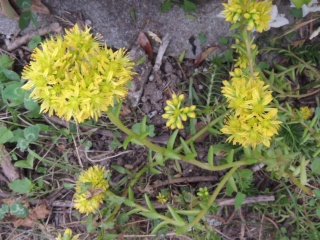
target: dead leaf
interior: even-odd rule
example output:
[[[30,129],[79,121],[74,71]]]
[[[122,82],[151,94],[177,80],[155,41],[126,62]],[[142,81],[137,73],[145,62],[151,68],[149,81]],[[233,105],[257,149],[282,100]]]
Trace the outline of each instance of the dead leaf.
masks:
[[[48,8],[43,4],[42,4],[41,0],[32,0],[32,3],[31,10],[34,12],[46,14],[50,14],[50,12]]]
[[[14,9],[11,5],[8,0],[0,0],[0,14],[7,16],[9,18],[14,19],[18,19],[19,17],[18,15]]]
[[[215,50],[219,47],[217,46],[213,46],[207,49],[196,57],[194,61],[194,66],[197,66],[204,60]]]
[[[148,59],[151,61],[153,57],[153,53],[152,48],[150,42],[146,36],[143,32],[140,32],[138,36],[138,40],[137,38],[138,43],[140,46],[145,52],[148,56]]]
[[[154,40],[160,44],[162,44],[162,40],[154,33],[150,31],[148,31],[148,35]]]
[[[120,112],[120,116],[124,117],[128,116],[131,112],[131,111],[127,106],[123,105],[122,104]]]
[[[42,204],[38,206],[37,206],[29,211],[29,214],[27,218],[18,218],[14,221],[13,222],[14,227],[24,226],[27,227],[33,227],[36,221],[40,219],[44,219],[51,213],[50,209],[49,211],[46,204]]]
[[[195,142],[198,143],[203,142],[208,135],[209,135],[209,131],[207,131],[205,132],[196,139]],[[208,124],[204,123],[206,122],[197,122],[195,126],[196,133],[197,132],[199,131]],[[188,139],[192,136],[190,135],[189,134]]]
[[[3,171],[2,171],[9,181],[11,182],[15,180],[20,178],[20,174],[18,169],[12,164],[12,159],[10,155],[7,151],[3,145],[0,145],[0,160]]]

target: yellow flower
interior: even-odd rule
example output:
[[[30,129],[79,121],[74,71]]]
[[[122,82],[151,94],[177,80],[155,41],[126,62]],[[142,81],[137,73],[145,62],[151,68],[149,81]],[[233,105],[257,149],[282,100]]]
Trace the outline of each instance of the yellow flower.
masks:
[[[114,52],[105,45],[101,46],[96,37],[93,37],[88,27],[82,32],[76,24],[70,31],[66,31],[64,38],[57,36],[55,40],[53,37],[41,44],[42,48],[35,49],[31,57],[32,60],[29,65],[25,67],[22,73],[22,77],[28,81],[22,88],[25,90],[32,90],[30,97],[41,102],[41,112],[47,112],[51,115],[55,114],[65,120],[69,120],[73,117],[76,122],[82,122],[90,118],[96,119],[100,116],[102,111],[107,111],[109,106],[113,106],[115,101],[123,99],[127,94],[127,87],[132,77],[133,73],[132,69],[134,64],[126,55],[123,49]]]
[[[165,204],[168,200],[168,198],[166,196],[162,195],[162,193],[160,191],[156,197],[158,202],[162,204]]]
[[[72,236],[72,230],[68,228],[67,228],[64,233],[63,236],[59,233],[58,237],[54,239],[57,240],[77,240],[79,238],[79,234],[73,237]]]
[[[195,118],[196,116],[195,112],[196,106],[193,105],[189,107],[186,107],[182,108],[181,106],[182,102],[184,99],[184,95],[182,94],[178,96],[175,94],[172,95],[172,100],[168,100],[166,101],[167,105],[164,109],[166,113],[162,115],[163,118],[168,119],[166,126],[171,128],[172,129],[178,128],[179,129],[183,129],[184,127],[181,121],[185,121],[189,118]]]
[[[233,24],[239,21],[244,23],[249,31],[256,29],[259,33],[269,29],[269,22],[271,19],[272,1],[266,1],[246,0],[229,0],[227,4],[222,5],[226,8],[221,12],[225,16],[225,20]]]
[[[248,73],[239,69],[235,69],[235,71],[230,73],[232,77],[230,82],[226,81],[223,81],[224,86],[222,90],[223,95],[227,98],[227,102],[230,104],[227,106],[233,110],[231,115],[226,120],[221,132],[230,136],[226,140],[235,144],[239,143],[245,147],[252,146],[254,149],[259,143],[269,147],[272,136],[278,133],[279,126],[281,122],[277,120],[277,109],[269,107],[269,103],[273,100],[271,93],[268,89],[269,85],[264,85],[264,82],[260,80],[258,72],[254,73],[254,78]]]
[[[89,214],[94,212],[98,210],[99,206],[103,201],[104,195],[109,186],[108,182],[105,179],[105,168],[97,165],[91,167],[87,170],[81,173],[77,181],[75,189],[76,189],[76,193],[74,195],[74,200],[75,204],[74,207],[81,213]]]
[[[303,106],[305,107],[300,107],[300,110],[299,110],[302,116],[305,120],[309,119],[312,115],[313,113],[311,109],[307,106]]]
[[[207,187],[203,187],[205,188],[199,188],[199,192],[196,194],[203,200],[204,200],[208,198],[209,197],[209,193]]]

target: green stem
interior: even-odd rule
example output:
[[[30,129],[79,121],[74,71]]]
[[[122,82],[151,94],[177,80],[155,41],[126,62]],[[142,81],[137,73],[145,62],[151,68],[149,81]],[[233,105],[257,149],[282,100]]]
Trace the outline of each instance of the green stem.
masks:
[[[298,179],[292,174],[293,173],[287,170],[286,172],[285,170],[286,175],[287,173],[289,177],[292,182],[298,187],[306,193],[311,196],[314,196],[313,191],[309,188],[301,184],[299,180],[298,182]]]
[[[175,226],[179,226],[181,227],[185,225],[184,223],[180,222],[178,222],[170,218],[156,212],[150,211],[150,209],[148,209],[140,205],[130,201],[131,202],[127,204],[125,201],[124,203],[130,207],[132,207],[141,211],[142,212],[153,213],[157,214],[157,216],[158,218],[163,220],[170,224],[174,225]]]
[[[133,187],[135,184],[143,174],[147,171],[149,167],[147,166],[146,166],[141,169],[140,169],[138,173],[136,173],[134,177],[131,182],[130,181],[129,187]],[[116,216],[120,209],[122,205],[123,204],[118,204],[114,209],[109,219],[113,219]],[[122,197],[126,197],[128,193],[128,188],[122,193]]]
[[[253,60],[254,56],[252,56],[251,47],[251,40],[250,31],[249,33],[247,29],[245,29],[243,30],[246,36],[245,37],[245,41],[247,53],[247,57],[249,62],[249,66],[250,72],[252,79],[254,79],[254,64]]]
[[[205,208],[204,207],[201,211],[194,219],[190,224],[188,224],[189,229],[190,229],[202,219],[207,213],[212,204],[215,200],[222,189],[227,182],[228,180],[238,168],[239,167],[233,167],[223,178],[218,185],[211,196]]]
[[[158,153],[165,156],[165,152],[167,149],[154,144],[145,138],[142,139],[141,136],[140,136],[125,126],[123,124],[113,113],[109,111],[107,114],[111,122],[115,125],[121,130],[129,136],[133,137],[138,141],[153,151]],[[210,166],[209,164],[201,162],[197,160],[193,159],[187,159],[187,157],[183,155],[177,154],[175,155],[181,160],[185,162],[196,166],[203,169],[211,171],[219,171],[227,169],[233,167],[237,167],[249,164],[252,164],[256,162],[254,159],[250,159],[229,163],[231,164],[226,164],[218,166]],[[208,126],[211,126],[221,119],[222,115],[220,117],[211,122]],[[195,136],[201,134],[206,131],[205,128],[199,131]],[[191,141],[190,138],[189,141]]]
[[[193,142],[206,132],[207,132],[209,128],[215,125],[223,119],[225,115],[227,115],[230,111],[230,110],[228,111],[217,118],[213,120],[207,125],[200,130],[193,136],[187,140],[186,139],[186,144]],[[182,150],[182,145],[181,145],[173,150],[176,152],[178,152]]]

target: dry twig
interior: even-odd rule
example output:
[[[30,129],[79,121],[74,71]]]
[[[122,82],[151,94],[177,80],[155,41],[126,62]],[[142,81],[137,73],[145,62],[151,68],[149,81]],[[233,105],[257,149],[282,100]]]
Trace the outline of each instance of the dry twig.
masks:
[[[42,36],[47,34],[51,32],[55,32],[57,33],[61,32],[62,28],[59,24],[58,22],[50,24],[48,27],[41,28],[28,34],[16,39],[12,42],[8,41],[10,40],[5,39],[5,43],[8,51],[11,51],[19,47],[20,46],[25,44],[32,39],[35,35],[39,35]]]

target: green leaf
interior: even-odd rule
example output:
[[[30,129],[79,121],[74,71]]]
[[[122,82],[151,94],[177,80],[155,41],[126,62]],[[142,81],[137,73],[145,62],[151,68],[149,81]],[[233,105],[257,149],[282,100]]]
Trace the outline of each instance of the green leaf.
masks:
[[[10,212],[10,214],[21,218],[26,218],[28,216],[29,212],[27,208],[22,204],[18,202],[17,202],[13,203],[13,204],[9,206]]]
[[[147,194],[146,193],[144,194],[145,200],[146,202],[148,207],[152,212],[156,212],[156,209],[154,207]]]
[[[63,183],[63,188],[68,189],[73,189],[75,186],[75,184],[67,183]]]
[[[319,207],[316,211],[318,218],[320,218],[320,209]]]
[[[319,189],[315,189],[313,192],[318,200],[319,198],[320,200],[320,190]]]
[[[7,68],[7,69],[11,67],[12,66],[14,61],[6,54],[2,54],[1,56],[0,54],[0,67]]]
[[[30,92],[27,92],[26,90],[24,97],[24,101],[23,99],[24,106],[27,110],[40,112],[40,108],[38,102],[30,98]]]
[[[246,195],[240,192],[238,192],[235,198],[235,208],[238,209],[240,208],[242,204],[246,197]]]
[[[190,227],[188,226],[184,226],[182,227],[178,227],[176,231],[177,236],[178,235],[186,233],[190,230]]]
[[[14,137],[14,135],[10,130],[3,126],[0,126],[0,145],[5,143],[7,142]]]
[[[228,38],[224,37],[221,37],[221,39],[220,37],[218,41],[220,45],[227,45],[228,41]]]
[[[176,160],[180,160],[180,156],[175,152],[172,150],[166,149],[164,153],[164,155],[167,159],[168,158]]]
[[[21,88],[23,84],[19,82],[13,82],[9,84],[8,84],[4,90],[3,89],[3,93],[2,97],[5,102],[10,101],[10,106],[17,106],[23,103],[24,97],[24,92]]]
[[[205,44],[206,42],[206,38],[205,34],[201,32],[201,33],[198,34],[198,38],[201,44]]]
[[[181,144],[186,155],[187,154],[192,153],[189,147],[182,137],[180,137]]]
[[[129,186],[128,189],[128,198],[130,201],[134,201],[134,192],[132,186]]]
[[[188,0],[184,0],[183,5],[182,3],[181,7],[185,12],[189,12],[194,11],[197,9],[197,6],[192,2]]]
[[[129,136],[124,140],[123,144],[123,148],[125,149],[129,146],[127,145],[135,138],[133,136]]]
[[[20,76],[15,72],[11,70],[5,69],[3,69],[2,72],[8,79],[16,81],[20,81]]]
[[[169,224],[167,222],[163,221],[164,222],[160,222],[152,231],[151,234],[155,234],[160,232],[158,231],[163,227],[165,227]]]
[[[171,214],[176,221],[180,223],[185,223],[185,221],[181,218],[179,214],[175,212],[175,210],[169,205],[167,205],[168,208]]]
[[[233,162],[234,153],[234,149],[232,149],[228,154],[226,160],[227,160],[227,164],[228,162],[229,164]]]
[[[41,42],[42,39],[41,38],[39,35],[35,35],[28,43],[28,48],[33,49],[37,47]]]
[[[159,165],[164,166],[164,158],[162,154],[158,153],[155,154],[155,159],[156,161]]]
[[[227,190],[228,195],[230,195],[234,192],[238,192],[237,186],[236,186],[233,176],[231,176],[228,180],[227,184],[228,183],[227,187],[228,185],[228,192]]]
[[[315,110],[315,115],[319,120],[320,116],[320,108],[318,105]]]
[[[302,7],[303,4],[307,4],[312,0],[291,0],[292,2],[296,7],[297,9],[298,7],[298,9]]]
[[[21,13],[19,20],[19,28],[23,30],[24,29],[26,29],[29,25],[32,19],[32,11],[30,10],[26,11],[25,11]]]
[[[111,240],[116,239],[120,236],[117,234],[105,234],[104,232],[103,236],[103,240]]]
[[[135,22],[136,20],[136,15],[134,7],[131,6],[129,12],[130,10],[130,15],[133,21]]]
[[[168,12],[171,8],[173,4],[171,0],[166,0],[162,6],[161,8],[161,12],[164,13]]]
[[[160,170],[153,168],[149,168],[150,173],[153,174],[157,174],[155,175],[159,174],[163,174],[162,173]]]
[[[29,147],[29,142],[24,138],[18,138],[17,142],[17,146],[20,150],[21,151],[23,152],[24,151]]]
[[[158,213],[150,212],[139,212],[139,214],[146,217],[150,219],[158,219],[159,218],[159,214]]]
[[[30,8],[32,6],[32,2],[29,0],[17,0],[16,2],[19,8]]]
[[[126,169],[123,167],[116,165],[111,165],[111,168],[118,172],[122,174],[125,174],[126,173]]]
[[[314,158],[311,164],[311,169],[313,173],[320,175],[320,158],[316,157],[315,160]]]
[[[295,8],[291,8],[289,11],[291,15],[299,19],[303,17],[303,13],[301,8],[299,9]]]
[[[38,139],[40,130],[38,126],[30,126],[26,128],[23,131],[25,139],[30,143],[31,142],[33,142],[37,140]]]
[[[0,209],[0,220],[4,218],[5,214],[9,212],[9,206],[6,204],[2,204],[1,208]]]
[[[187,50],[183,50],[181,54],[179,55],[178,60],[178,61],[180,65],[183,61],[185,57],[186,51]]]
[[[117,221],[118,224],[123,224],[127,222],[128,222],[129,218],[128,214],[126,213],[122,213],[118,216]]]
[[[33,155],[29,154],[28,153],[27,160],[22,160],[15,162],[14,166],[17,167],[29,169],[33,169],[34,157]]]
[[[171,150],[173,149],[176,138],[179,131],[177,128],[171,135],[168,140],[167,147],[167,149]]]
[[[24,178],[22,179],[18,179],[13,181],[9,183],[9,187],[13,192],[21,194],[25,194],[30,193],[31,189],[32,191],[33,186],[32,182],[28,178]]]

